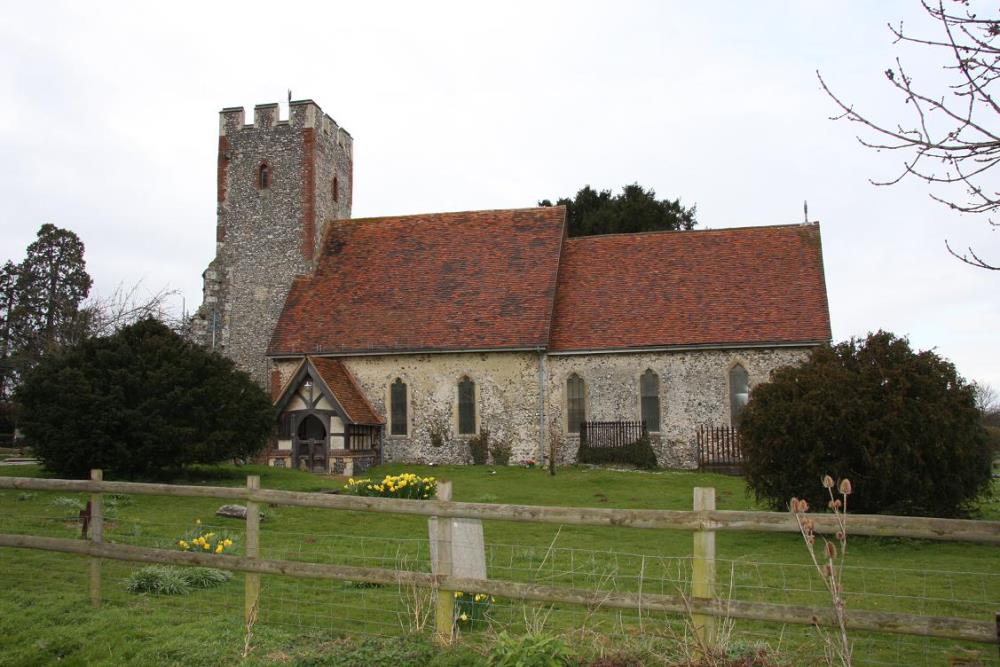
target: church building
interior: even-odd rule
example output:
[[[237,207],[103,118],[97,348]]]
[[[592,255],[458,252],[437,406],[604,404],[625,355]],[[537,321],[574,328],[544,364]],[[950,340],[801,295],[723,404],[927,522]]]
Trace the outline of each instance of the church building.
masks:
[[[512,462],[574,462],[584,422],[643,422],[661,467],[691,468],[695,465],[698,428],[734,425],[754,383],[765,381],[774,368],[798,362],[831,336],[818,223],[567,238],[565,208],[547,207],[352,219],[353,138],[311,100],[290,102],[288,120],[279,119],[278,104],[256,106],[252,124],[246,124],[243,108],[223,108],[220,119],[216,256],[204,274],[204,299],[192,331],[200,342],[228,356],[270,390],[280,415],[268,462],[323,472],[358,474],[376,462],[469,463],[469,439],[488,430],[490,442],[510,447]]]

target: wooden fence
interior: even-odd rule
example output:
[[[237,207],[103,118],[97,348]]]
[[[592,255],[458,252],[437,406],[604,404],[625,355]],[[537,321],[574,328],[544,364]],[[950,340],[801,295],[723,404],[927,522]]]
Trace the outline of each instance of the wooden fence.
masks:
[[[581,445],[597,448],[614,447],[622,447],[632,444],[646,434],[645,421],[583,421],[581,425],[580,437]]]
[[[794,515],[787,513],[715,510],[714,488],[695,488],[693,511],[584,508],[450,502],[450,482],[439,483],[438,500],[419,501],[260,489],[258,476],[249,476],[245,488],[192,486],[102,481],[101,471],[94,470],[91,481],[0,477],[0,489],[13,489],[91,493],[90,539],[80,540],[0,533],[0,547],[26,548],[90,556],[90,592],[93,605],[100,604],[101,576],[100,559],[205,566],[247,573],[245,611],[248,621],[256,617],[259,604],[261,574],[429,587],[437,592],[436,632],[441,641],[452,641],[454,630],[453,591],[475,591],[515,599],[673,613],[693,616],[695,629],[708,642],[712,641],[713,619],[724,617],[779,623],[836,625],[831,608],[719,599],[715,591],[715,533],[719,531],[800,532]],[[607,591],[487,579],[481,525],[483,520],[620,527],[624,528],[693,530],[692,596]],[[263,504],[427,516],[432,556],[432,573],[259,558],[258,507]],[[102,497],[105,493],[218,498],[247,504],[246,556],[203,554],[103,542]],[[997,642],[997,618],[976,620],[851,609],[847,614],[848,629],[954,639],[987,644]],[[1000,522],[889,516],[851,515],[851,535],[896,536],[1000,545]],[[816,533],[830,534],[839,529],[832,515],[812,514]]]
[[[742,465],[743,460],[740,435],[736,428],[728,426],[712,426],[704,424],[697,428],[697,449],[699,469],[709,469],[728,472],[738,472]]]

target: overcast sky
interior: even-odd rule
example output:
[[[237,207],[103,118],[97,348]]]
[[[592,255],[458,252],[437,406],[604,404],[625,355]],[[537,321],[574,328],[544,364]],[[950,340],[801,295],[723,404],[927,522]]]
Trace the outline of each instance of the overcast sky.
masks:
[[[901,157],[862,149],[854,139],[857,127],[828,119],[836,110],[815,79],[819,69],[838,93],[880,118],[908,118],[881,73],[900,55],[919,83],[943,91],[940,63],[919,49],[894,47],[885,23],[902,19],[915,30],[932,29],[915,0],[869,2],[675,2],[333,3],[255,3],[44,2],[8,4],[0,27],[0,258],[18,261],[42,222],[64,226],[81,235],[97,293],[108,294],[120,283],[179,289],[191,311],[201,302],[201,273],[214,254],[216,152],[219,108],[280,101],[284,118],[286,94],[313,99],[355,137],[354,216],[533,206],[540,199],[570,195],[585,184],[612,189],[635,181],[697,208],[701,228],[800,223],[806,199],[810,218],[821,222],[834,340],[882,328],[907,336],[918,349],[933,348],[956,363],[961,375],[1000,387],[1000,274],[964,266],[945,252],[944,241],[973,246],[988,259],[1000,262],[1000,239],[981,218],[955,215],[930,199],[920,182],[878,189],[868,179],[895,176]]]

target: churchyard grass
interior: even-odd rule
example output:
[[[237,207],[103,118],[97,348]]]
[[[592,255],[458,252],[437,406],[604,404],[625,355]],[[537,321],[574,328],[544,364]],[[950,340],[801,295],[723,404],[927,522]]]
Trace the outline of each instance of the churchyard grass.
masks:
[[[124,581],[141,564],[104,562],[103,605],[95,611],[88,605],[86,559],[52,553],[7,549],[0,551],[0,664],[228,664],[239,660],[244,650],[242,574],[218,587],[177,596],[143,596],[126,592]],[[635,591],[642,572],[644,591],[676,595],[689,574],[690,532],[499,522],[484,523],[490,576],[507,579]],[[452,481],[456,501],[647,509],[690,509],[694,486],[715,486],[719,510],[758,509],[739,477],[683,472],[623,472],[577,467],[560,469],[554,478],[537,468],[475,466],[449,467],[386,465],[370,472],[376,478],[405,471]],[[980,614],[968,601],[1000,601],[1000,578],[960,574],[1000,572],[998,549],[985,545],[852,537],[845,583],[848,605],[863,608],[960,617]],[[253,630],[252,649],[243,664],[306,661],[337,635],[389,635],[405,633],[397,612],[407,611],[396,586],[368,587],[266,576],[263,583],[261,615]],[[266,506],[261,535],[261,557],[393,568],[427,569],[427,520],[417,517]],[[822,604],[823,592],[797,534],[721,533],[717,534],[718,591],[733,598],[800,604]],[[234,536],[234,553],[242,553],[242,521],[214,517],[219,500],[135,495],[106,502],[105,540],[171,549],[199,518],[207,530],[221,529]],[[646,617],[566,606],[526,608],[518,602],[498,600],[492,612],[506,624],[523,627],[542,617],[546,631],[559,632],[586,626],[622,637],[648,635],[663,616]],[[85,503],[84,494],[0,491],[0,532],[70,537],[80,532],[69,497]],[[283,469],[252,466],[205,466],[172,479],[171,483],[242,487],[248,474],[260,474],[262,488],[308,491],[341,491],[346,480]],[[859,632],[858,640],[884,664],[895,664],[956,643],[911,638],[875,637],[869,645]],[[810,629],[737,622],[745,641],[767,640],[793,653],[809,645]],[[0,468],[5,476],[46,476],[37,466]],[[976,518],[1000,520],[1000,501],[983,503]],[[682,618],[661,625],[683,636]]]

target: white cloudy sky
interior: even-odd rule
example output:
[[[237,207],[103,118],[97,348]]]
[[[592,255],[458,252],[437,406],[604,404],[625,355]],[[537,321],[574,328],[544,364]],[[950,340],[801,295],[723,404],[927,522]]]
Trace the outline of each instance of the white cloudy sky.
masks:
[[[355,137],[355,216],[526,206],[573,192],[585,184],[612,188],[636,181],[697,207],[701,226],[719,227],[800,222],[805,199],[812,219],[820,219],[835,340],[881,328],[907,335],[918,348],[932,348],[954,361],[963,375],[999,386],[1000,275],[962,265],[944,252],[945,237],[1000,262],[1000,235],[989,232],[985,220],[953,214],[932,201],[918,182],[877,189],[867,179],[893,176],[901,158],[862,149],[854,141],[855,127],[827,119],[835,110],[815,79],[818,68],[838,92],[886,119],[905,112],[881,75],[898,54],[922,82],[941,84],[940,64],[920,51],[894,48],[885,23],[902,19],[915,29],[930,28],[914,0],[830,2],[732,2],[455,2],[256,3],[28,2],[5,5],[0,33],[0,257],[18,259],[43,221],[70,228],[82,237],[97,291],[106,295],[122,282],[178,289],[191,310],[200,302],[200,273],[213,255],[217,111],[223,107],[284,100],[289,87],[296,98],[313,98]]]

